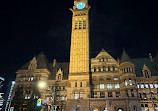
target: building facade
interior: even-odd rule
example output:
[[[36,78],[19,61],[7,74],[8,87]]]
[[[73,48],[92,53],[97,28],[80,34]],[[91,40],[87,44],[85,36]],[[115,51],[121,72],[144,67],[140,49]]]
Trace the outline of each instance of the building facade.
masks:
[[[26,101],[30,99],[32,90],[32,86],[35,82],[44,81],[48,84],[43,90],[40,90],[41,94],[41,98],[45,100],[49,100],[52,95],[55,95],[58,101],[58,109],[62,111],[144,111],[153,111],[157,109],[158,103],[158,56],[154,58],[149,55],[149,58],[142,58],[130,59],[124,49],[121,58],[116,60],[107,52],[103,48],[100,52],[95,58],[89,58],[89,13],[90,7],[88,4],[88,0],[74,0],[74,6],[71,10],[73,14],[72,21],[71,46],[70,55],[70,62],[59,63],[54,59],[53,63],[49,62],[44,54],[42,53],[34,57],[17,71],[15,90],[17,86],[23,86],[24,90],[24,97]]]

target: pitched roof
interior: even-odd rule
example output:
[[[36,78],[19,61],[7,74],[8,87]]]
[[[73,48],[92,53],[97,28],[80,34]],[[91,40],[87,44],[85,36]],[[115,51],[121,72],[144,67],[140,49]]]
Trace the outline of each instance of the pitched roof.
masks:
[[[136,59],[131,59],[132,63],[134,63],[135,67],[135,70],[137,77],[142,77],[143,76],[142,71],[142,69],[144,65],[145,63],[146,65],[149,69],[151,72],[151,76],[158,76],[158,72],[155,67],[156,63],[156,61],[154,57],[153,62],[151,62],[149,58],[138,58]]]
[[[42,51],[36,58],[37,58],[37,69],[50,69],[49,63],[46,57]],[[19,69],[20,70],[27,70],[31,61],[31,60],[28,62]]]
[[[54,64],[50,63],[51,69],[51,77],[50,75],[49,79],[54,80],[55,80],[57,70],[58,71],[61,67],[61,69],[63,72],[63,79],[66,80],[68,79],[69,69],[69,62],[66,62],[62,63],[56,63],[56,65],[54,68],[53,65]]]
[[[131,61],[130,57],[129,57],[124,49],[123,50],[123,51],[120,62],[122,63],[125,62],[131,62]]]

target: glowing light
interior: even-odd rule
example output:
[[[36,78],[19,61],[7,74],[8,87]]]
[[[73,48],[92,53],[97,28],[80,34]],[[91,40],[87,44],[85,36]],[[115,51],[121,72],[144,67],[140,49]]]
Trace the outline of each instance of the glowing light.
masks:
[[[80,3],[78,4],[77,5],[77,9],[81,9],[85,8],[85,4],[84,3]]]
[[[45,88],[46,87],[46,83],[42,81],[40,81],[38,85],[40,88]]]

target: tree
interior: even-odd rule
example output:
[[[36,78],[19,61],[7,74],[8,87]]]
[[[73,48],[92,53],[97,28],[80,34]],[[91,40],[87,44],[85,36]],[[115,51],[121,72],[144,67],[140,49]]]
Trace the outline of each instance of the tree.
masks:
[[[14,111],[18,111],[22,109],[23,107],[24,100],[23,91],[23,86],[17,86],[16,91],[15,89],[15,94],[12,101],[11,106],[14,107]]]
[[[40,97],[41,95],[38,89],[37,84],[38,83],[34,83],[32,86],[32,92],[30,100],[28,100],[27,107],[27,111],[40,111],[41,107],[39,106],[37,106],[37,101]]]

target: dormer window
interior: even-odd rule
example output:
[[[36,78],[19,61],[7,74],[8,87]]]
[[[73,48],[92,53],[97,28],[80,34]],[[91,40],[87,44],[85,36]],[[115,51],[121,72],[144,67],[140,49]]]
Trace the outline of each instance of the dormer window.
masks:
[[[61,74],[58,74],[58,81],[61,81]]]
[[[149,78],[149,74],[147,70],[145,70],[144,73],[145,77],[148,78]]]
[[[60,68],[57,73],[56,76],[56,81],[61,81],[63,78],[63,71],[60,69],[62,68]]]
[[[151,73],[148,67],[146,67],[148,66],[144,64],[142,71],[143,74],[145,78],[150,78],[151,74]]]

